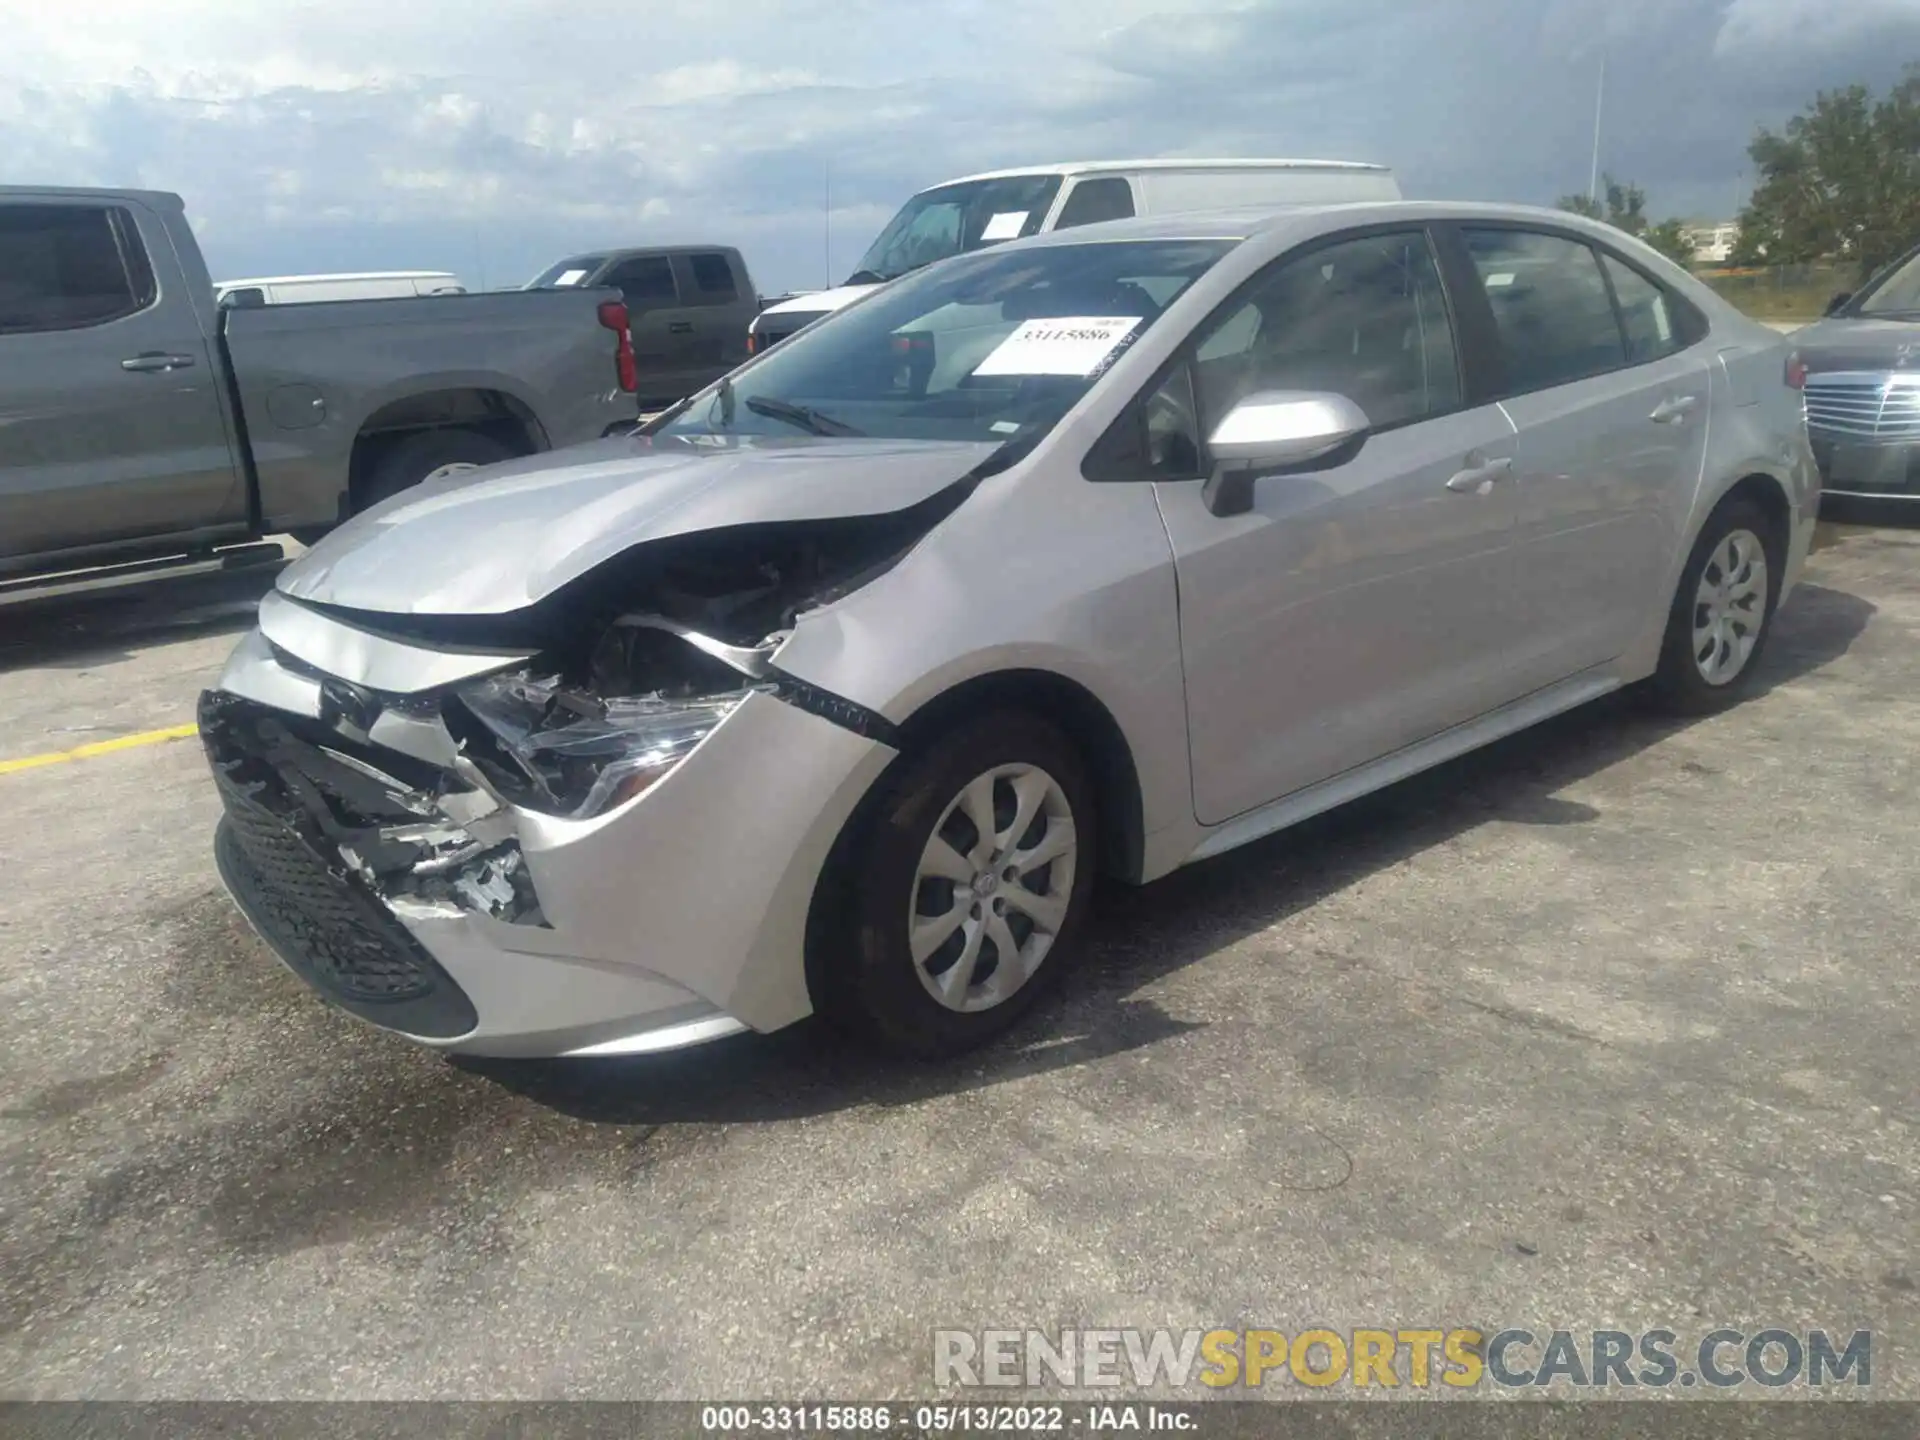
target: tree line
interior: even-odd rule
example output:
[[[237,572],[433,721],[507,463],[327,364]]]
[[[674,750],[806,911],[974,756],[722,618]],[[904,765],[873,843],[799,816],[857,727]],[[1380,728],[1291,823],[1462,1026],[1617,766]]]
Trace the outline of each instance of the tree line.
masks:
[[[1920,63],[1914,63],[1885,97],[1877,101],[1865,85],[1819,93],[1810,107],[1789,121],[1779,134],[1762,127],[1748,149],[1759,179],[1739,218],[1740,232],[1731,261],[1738,265],[1782,265],[1829,261],[1854,268],[1864,278],[1920,243]],[[1561,197],[1559,208],[1611,223],[1685,265],[1693,255],[1681,220],[1650,221],[1643,189],[1608,175],[1597,200],[1581,194]]]

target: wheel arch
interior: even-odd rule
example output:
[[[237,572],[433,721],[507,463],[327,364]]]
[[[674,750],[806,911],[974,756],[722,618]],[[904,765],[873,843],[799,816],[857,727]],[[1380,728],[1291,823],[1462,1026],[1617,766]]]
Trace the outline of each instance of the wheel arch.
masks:
[[[961,681],[923,703],[896,727],[902,754],[912,752],[967,715],[997,708],[1018,709],[1033,713],[1057,725],[1077,747],[1087,763],[1097,796],[1099,828],[1099,872],[1135,884],[1142,874],[1144,855],[1144,813],[1142,789],[1132,748],[1112,711],[1084,684],[1053,671],[1023,668],[989,672]]]
[[[1687,550],[1688,554],[1712,515],[1731,500],[1744,499],[1753,502],[1767,518],[1771,533],[1764,538],[1777,547],[1774,554],[1775,561],[1784,564],[1793,534],[1794,508],[1786,486],[1775,474],[1762,470],[1750,470],[1728,486],[1704,509]]]
[[[435,429],[471,429],[485,434],[521,456],[552,448],[546,430],[528,401],[510,391],[480,383],[421,391],[394,398],[372,411],[357,428],[349,462],[348,499],[357,508],[371,473],[394,444],[414,434]]]

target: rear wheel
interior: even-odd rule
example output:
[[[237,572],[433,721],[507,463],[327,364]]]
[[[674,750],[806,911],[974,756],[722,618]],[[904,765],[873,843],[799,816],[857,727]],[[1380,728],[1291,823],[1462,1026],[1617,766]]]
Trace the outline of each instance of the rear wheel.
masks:
[[[1032,1006],[1068,960],[1091,899],[1096,829],[1094,796],[1077,750],[1053,725],[1024,712],[997,712],[966,723],[907,759],[884,799],[837,859],[836,890],[844,917],[819,935],[833,953],[814,957],[828,993],[822,1008],[888,1050],[925,1059],[957,1054],[1002,1034]]]
[[[1749,692],[1772,622],[1784,563],[1769,515],[1750,500],[1731,497],[1716,509],[1703,528],[1683,573],[1671,610],[1660,663],[1651,685],[1652,693],[1668,708],[1683,714],[1708,714],[1733,704]]]
[[[511,458],[513,453],[505,444],[479,431],[454,427],[420,431],[392,442],[374,462],[355,494],[355,511],[364,510],[422,482],[472,470]]]

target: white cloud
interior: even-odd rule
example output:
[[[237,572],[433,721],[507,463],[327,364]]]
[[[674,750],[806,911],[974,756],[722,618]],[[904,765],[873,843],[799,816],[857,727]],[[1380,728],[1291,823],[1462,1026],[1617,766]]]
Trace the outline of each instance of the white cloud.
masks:
[[[45,0],[0,0],[0,148],[13,181],[161,186],[187,194],[217,268],[228,272],[417,265],[520,279],[567,249],[675,238],[739,242],[766,288],[822,283],[847,268],[906,192],[954,174],[1006,164],[1123,153],[1322,154],[1389,161],[1412,191],[1541,200],[1586,183],[1594,52],[1609,51],[1608,166],[1648,187],[1657,209],[1724,211],[1736,202],[1753,125],[1777,122],[1824,84],[1888,80],[1899,56],[1920,54],[1920,0],[1210,0],[657,0],[582,13],[538,0],[298,0],[87,0],[85,26]],[[831,187],[833,262],[821,256]]]

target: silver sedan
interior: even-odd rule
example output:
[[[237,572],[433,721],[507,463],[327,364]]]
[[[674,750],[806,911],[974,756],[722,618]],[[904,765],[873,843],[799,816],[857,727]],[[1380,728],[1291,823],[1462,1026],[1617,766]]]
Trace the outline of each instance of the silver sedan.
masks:
[[[1099,874],[1147,883],[1628,684],[1686,712],[1714,710],[1742,695],[1811,541],[1819,484],[1785,344],[1625,234],[1551,211],[1395,203],[1121,222],[1002,245],[884,286],[629,436],[427,483],[353,520],[285,571],[200,715],[226,812],[214,848],[231,895],[283,961],[342,1010],[429,1044],[481,1054],[592,1056],[664,1049],[824,1013],[892,1049],[946,1055],[1001,1033],[1068,967]]]

